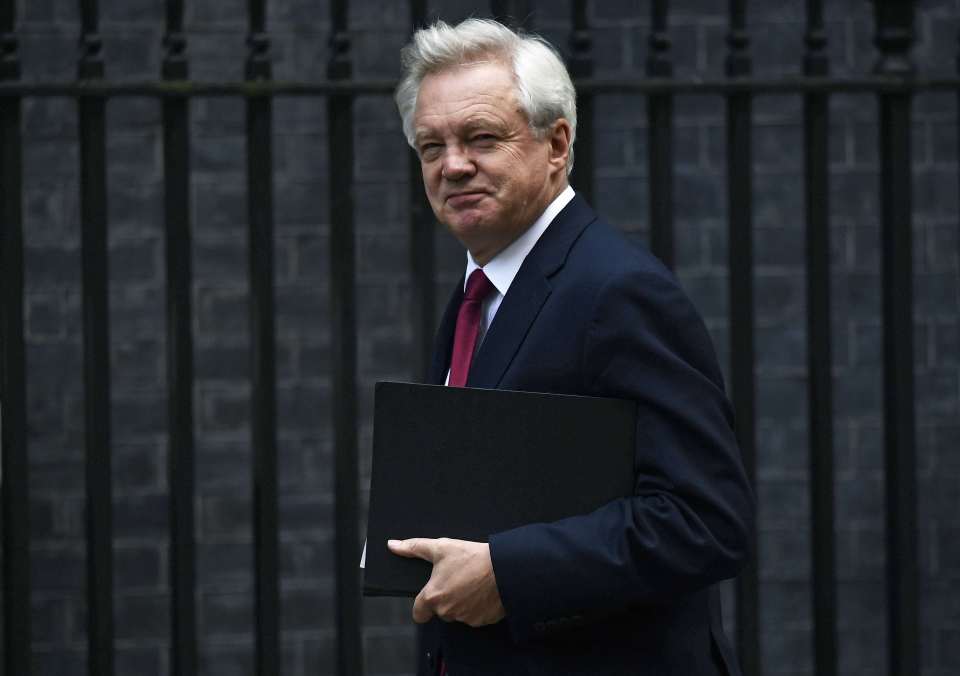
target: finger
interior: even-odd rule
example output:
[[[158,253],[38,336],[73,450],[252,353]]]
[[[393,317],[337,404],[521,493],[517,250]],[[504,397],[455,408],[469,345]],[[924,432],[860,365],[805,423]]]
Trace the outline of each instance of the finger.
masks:
[[[412,615],[415,622],[420,624],[425,623],[434,617],[435,614],[433,610],[424,598],[423,590],[416,598],[413,607]]]
[[[436,545],[436,540],[427,538],[411,538],[404,540],[388,540],[388,548],[395,554],[410,558],[420,558],[432,563],[435,559]]]

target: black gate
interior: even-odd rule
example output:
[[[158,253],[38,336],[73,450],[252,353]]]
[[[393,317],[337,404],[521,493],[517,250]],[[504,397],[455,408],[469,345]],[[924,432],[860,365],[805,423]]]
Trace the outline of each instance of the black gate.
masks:
[[[338,674],[362,674],[358,554],[357,322],[354,302],[353,100],[362,95],[390,96],[395,82],[354,79],[346,0],[330,2],[331,57],[322,82],[277,81],[272,79],[266,0],[250,0],[245,81],[201,84],[190,79],[183,32],[184,0],[168,0],[161,80],[146,82],[105,81],[96,0],[81,0],[82,44],[75,83],[21,82],[14,0],[0,2],[0,214],[2,214],[2,399],[5,674],[25,676],[32,671],[22,222],[22,102],[33,97],[70,97],[76,102],[80,138],[84,365],[85,382],[89,674],[108,676],[114,671],[108,294],[107,294],[107,188],[105,109],[110,99],[147,95],[163,102],[169,415],[171,672],[180,676],[196,673],[193,371],[190,242],[190,176],[189,99],[239,96],[245,100],[250,255],[253,420],[256,674],[279,674],[276,391],[271,110],[274,96],[314,97],[327,102],[329,163],[332,412],[335,429],[335,558]],[[913,72],[914,8],[910,2],[875,1],[875,41],[879,55],[873,73],[855,77],[831,77],[822,0],[808,0],[803,74],[767,79],[753,76],[746,1],[730,1],[725,78],[708,80],[674,78],[667,1],[652,1],[646,79],[605,79],[593,77],[593,46],[585,0],[573,2],[569,62],[579,94],[578,184],[589,199],[594,174],[594,97],[617,92],[645,95],[648,132],[650,242],[655,253],[671,265],[674,255],[674,103],[677,96],[720,96],[726,103],[732,397],[738,417],[738,435],[750,477],[756,477],[751,105],[758,96],[799,95],[804,101],[804,151],[808,299],[810,478],[815,663],[817,675],[837,673],[837,607],[835,601],[833,390],[831,374],[828,132],[830,96],[837,93],[874,93],[880,112],[882,276],[889,671],[900,676],[919,674],[914,381],[912,344],[911,99],[918,92],[960,92],[960,77],[930,79]],[[418,180],[412,181],[409,229],[417,369],[422,372],[430,354],[435,308],[434,222]],[[736,638],[745,674],[759,675],[758,571],[754,564],[740,577],[736,593]],[[511,21],[535,23],[534,2],[492,2],[492,14]],[[410,26],[423,25],[428,3],[410,2]],[[420,174],[411,154],[411,176]]]

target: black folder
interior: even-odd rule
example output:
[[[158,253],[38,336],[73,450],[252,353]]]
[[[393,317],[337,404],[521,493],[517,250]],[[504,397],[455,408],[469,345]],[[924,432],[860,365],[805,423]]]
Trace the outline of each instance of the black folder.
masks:
[[[636,404],[625,400],[498,390],[463,388],[380,381],[375,388],[374,436],[364,584],[365,595],[415,596],[428,580],[432,565],[424,560],[403,558],[389,552],[386,540],[416,537],[446,537],[486,542],[491,534],[525,524],[551,521],[589,512],[614,499],[630,495],[633,489],[636,422]]]

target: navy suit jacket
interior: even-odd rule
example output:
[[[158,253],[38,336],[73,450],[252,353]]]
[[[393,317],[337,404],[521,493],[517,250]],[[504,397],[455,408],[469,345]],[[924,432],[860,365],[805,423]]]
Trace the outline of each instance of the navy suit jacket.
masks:
[[[489,536],[491,557],[506,616],[499,624],[480,628],[434,620],[420,628],[419,676],[434,675],[441,654],[452,676],[530,674],[737,676],[740,670],[721,628],[716,582],[735,576],[747,557],[753,518],[753,497],[740,460],[731,411],[712,345],[703,322],[671,273],[646,250],[630,243],[577,195],[554,220],[522,264],[473,361],[467,386],[624,398],[638,402],[634,495],[608,504],[591,513],[551,523],[531,524]],[[430,379],[440,385],[448,369],[456,317],[462,294],[462,282],[451,299],[439,329]],[[583,453],[603,453],[603,448],[584,448]]]

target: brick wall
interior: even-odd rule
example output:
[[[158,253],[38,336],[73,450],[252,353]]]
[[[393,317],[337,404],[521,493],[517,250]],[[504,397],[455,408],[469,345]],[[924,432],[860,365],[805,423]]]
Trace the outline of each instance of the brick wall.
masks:
[[[74,103],[64,99],[29,99],[23,109],[27,348],[35,674],[85,674],[83,418],[77,123]],[[196,383],[198,590],[201,673],[252,674],[252,583],[244,106],[238,99],[201,99],[191,102]],[[119,99],[109,103],[109,219],[114,461],[117,673],[148,676],[168,674],[168,560],[162,148],[159,105],[150,99]],[[325,106],[317,99],[281,98],[275,102],[274,135],[283,674],[291,676],[334,672],[330,380],[328,175],[326,136]],[[803,233],[802,103],[796,95],[757,98],[754,115],[759,501],[762,653],[766,675],[812,674]],[[885,628],[877,111],[872,96],[836,95],[831,104],[831,192],[840,673],[857,676],[886,673]],[[960,384],[956,95],[923,94],[914,105],[915,328],[923,675],[946,676],[960,669],[960,491]],[[363,487],[368,475],[373,381],[412,376],[411,284],[407,232],[407,151],[392,104],[384,97],[363,97],[355,103],[361,472]],[[718,97],[682,97],[675,104],[677,274],[708,322],[724,365],[728,362],[724,105]],[[646,121],[643,97],[607,95],[597,99],[595,203],[599,210],[642,242],[647,237]],[[148,79],[159,74],[164,11],[162,0],[100,0],[108,78]],[[241,0],[195,0],[186,13],[191,75],[200,80],[242,78],[246,3]],[[77,3],[62,0],[20,0],[18,11],[25,78],[68,80],[75,76]],[[325,75],[328,29],[328,3],[274,0],[269,15],[276,78],[315,80]],[[591,3],[597,71],[606,75],[643,73],[649,4],[619,0]],[[723,3],[685,0],[673,3],[672,32],[677,75],[721,75],[726,25]],[[406,3],[364,0],[350,3],[356,75],[397,76],[397,51],[408,35]],[[803,55],[801,2],[752,3],[749,18],[757,74],[796,73]],[[410,674],[414,654],[408,601],[364,600],[366,671],[380,676]],[[847,0],[826,3],[832,72],[859,75],[873,67],[872,6]],[[923,72],[953,72],[960,7],[951,0],[927,0],[918,6],[916,61]],[[437,311],[464,264],[459,246],[438,228]],[[569,2],[558,2],[534,16],[534,25],[563,50],[567,46]],[[478,12],[476,2],[431,2],[431,12],[451,22]]]

